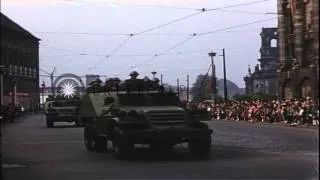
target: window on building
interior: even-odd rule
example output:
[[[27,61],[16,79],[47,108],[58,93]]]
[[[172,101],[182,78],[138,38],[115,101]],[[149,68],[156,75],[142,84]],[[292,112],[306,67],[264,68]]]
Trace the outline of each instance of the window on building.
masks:
[[[310,79],[304,79],[301,83],[301,97],[304,98],[309,96],[309,97],[311,96],[312,88],[311,82]]]
[[[35,69],[33,69],[33,78],[35,78],[36,80],[37,76],[37,70]]]
[[[14,75],[18,75],[18,66],[15,65],[14,68]]]
[[[9,75],[13,75],[14,73],[13,65],[10,64],[9,67]]]
[[[28,77],[28,68],[26,66],[24,69],[24,77]]]
[[[277,47],[277,40],[276,39],[272,39],[271,42],[271,47]]]
[[[30,78],[34,77],[32,75],[32,69],[30,67],[28,70],[28,77]]]

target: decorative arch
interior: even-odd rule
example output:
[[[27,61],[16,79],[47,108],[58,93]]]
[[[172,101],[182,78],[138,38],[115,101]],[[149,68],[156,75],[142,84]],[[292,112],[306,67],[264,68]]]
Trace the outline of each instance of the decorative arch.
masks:
[[[307,97],[311,97],[312,95],[312,83],[310,79],[311,78],[306,77],[302,79],[299,84],[300,86],[300,97],[304,98]]]
[[[85,85],[80,77],[74,74],[68,73],[66,74],[64,74],[55,79],[55,80],[53,84],[56,93],[59,92],[60,94],[61,84],[66,83],[71,83],[75,85],[75,90],[80,93]]]

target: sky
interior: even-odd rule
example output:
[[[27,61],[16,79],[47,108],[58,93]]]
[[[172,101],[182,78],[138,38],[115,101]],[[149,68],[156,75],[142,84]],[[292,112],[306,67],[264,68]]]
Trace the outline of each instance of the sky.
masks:
[[[213,51],[218,54],[214,59],[217,77],[223,79],[222,49],[225,48],[226,58],[227,79],[232,80],[240,87],[244,87],[243,77],[248,73],[248,64],[252,67],[258,64],[259,52],[261,41],[260,33],[262,27],[276,27],[277,23],[276,14],[276,0],[168,0],[1,0],[1,12],[36,36],[41,39],[40,44],[40,68],[45,71],[50,72],[56,67],[55,75],[58,76],[65,73],[73,73],[80,76],[87,74],[98,74],[110,77],[118,76],[122,79],[127,78],[130,72],[134,70],[139,72],[141,77],[150,76],[152,71],[156,71],[158,77],[162,73],[164,82],[174,85],[178,77],[181,84],[185,85],[187,76],[189,73],[191,84],[195,82],[197,75],[207,73],[211,60],[207,53]],[[40,82],[45,81],[48,85],[50,81],[47,77],[40,77]],[[204,7],[207,11],[201,11]],[[42,71],[40,75],[46,75]]]

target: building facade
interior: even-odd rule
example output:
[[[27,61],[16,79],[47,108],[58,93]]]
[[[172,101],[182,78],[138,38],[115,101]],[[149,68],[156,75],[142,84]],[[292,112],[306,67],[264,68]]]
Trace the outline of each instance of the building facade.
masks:
[[[278,53],[277,36],[277,28],[263,28],[260,34],[261,38],[260,58],[258,60],[260,64],[255,65],[255,70],[252,74],[249,66],[248,75],[244,78],[246,89],[246,95],[261,93],[261,94],[276,95],[277,91],[276,90],[277,79],[276,68],[277,70],[276,61]]]
[[[278,0],[277,9],[278,7],[278,21],[279,53],[277,64],[277,73],[278,93],[280,97],[285,99],[310,97],[317,98],[319,97],[319,0]]]
[[[40,39],[36,37],[23,28],[3,14],[1,12],[1,38],[0,42],[1,50],[1,66],[4,66],[3,73],[3,104],[14,103],[23,105],[26,110],[33,109],[37,107],[39,103],[39,57],[39,43]]]

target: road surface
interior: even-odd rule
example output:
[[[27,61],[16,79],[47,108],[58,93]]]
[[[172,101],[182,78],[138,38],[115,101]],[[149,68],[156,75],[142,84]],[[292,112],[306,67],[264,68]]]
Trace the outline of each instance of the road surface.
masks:
[[[212,156],[209,160],[195,160],[190,158],[184,149],[179,146],[174,154],[163,156],[144,150],[138,150],[134,161],[120,161],[115,159],[111,153],[96,153],[87,151],[82,142],[83,128],[78,128],[62,123],[56,123],[57,127],[49,129],[45,127],[45,120],[43,115],[29,115],[19,119],[14,123],[5,124],[2,128],[2,163],[3,179],[8,180],[37,179],[42,180],[93,180],[116,179],[228,179],[303,179],[310,180],[319,178],[319,136],[318,129],[297,128],[223,121],[212,121],[208,123],[214,131],[214,136]]]

